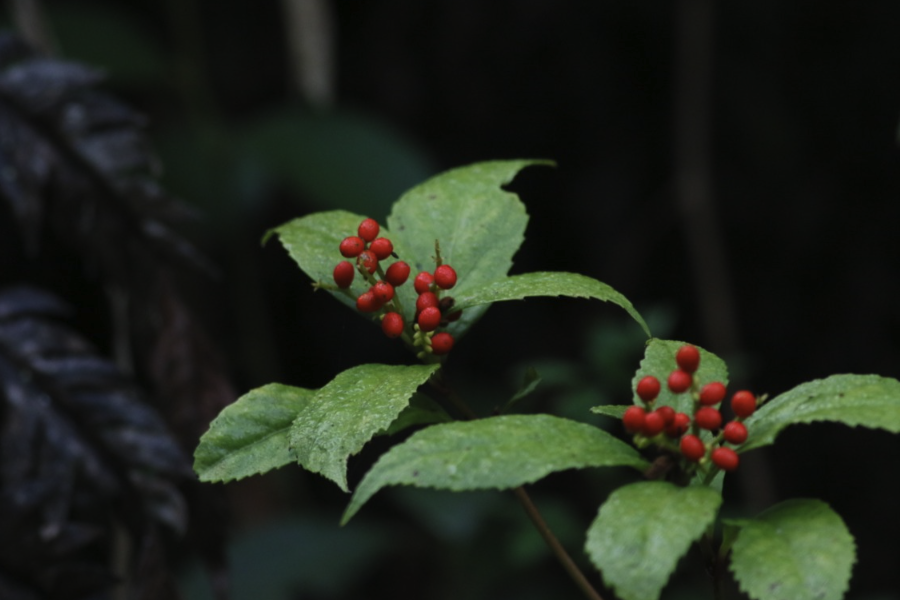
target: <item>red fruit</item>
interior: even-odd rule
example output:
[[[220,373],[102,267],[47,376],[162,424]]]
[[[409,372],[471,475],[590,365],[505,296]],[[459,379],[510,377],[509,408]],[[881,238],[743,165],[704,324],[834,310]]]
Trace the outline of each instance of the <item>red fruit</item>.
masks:
[[[663,415],[656,411],[654,411],[646,414],[642,431],[643,434],[648,437],[652,437],[662,432],[665,427],[665,421]]]
[[[682,455],[688,459],[695,462],[699,461],[705,454],[706,450],[704,445],[700,438],[692,434],[682,436],[679,445]]]
[[[369,250],[363,250],[357,258],[357,263],[367,270],[370,274],[375,272],[378,264],[378,260],[374,253]]]
[[[756,398],[752,393],[746,390],[742,390],[735,393],[732,398],[731,403],[732,409],[737,417],[745,418],[752,415],[756,408]]]
[[[365,243],[362,238],[355,236],[350,236],[341,241],[339,247],[341,254],[345,257],[357,257],[365,248]]]
[[[694,346],[688,344],[680,347],[676,353],[676,363],[681,370],[693,374],[698,368],[700,360],[700,354],[698,349]]]
[[[677,437],[685,433],[688,429],[690,425],[690,417],[684,413],[680,412],[675,414],[671,423],[667,424],[665,431],[671,437]]]
[[[673,370],[668,378],[668,386],[671,391],[675,393],[682,393],[688,390],[692,386],[693,379],[690,373],[680,369]]]
[[[623,423],[627,431],[633,433],[637,433],[643,429],[646,416],[646,411],[642,407],[636,406],[630,406],[625,412],[623,416]]]
[[[734,471],[739,465],[739,456],[733,449],[725,447],[719,447],[714,450],[711,455],[712,462],[719,468],[725,471]]]
[[[380,228],[379,224],[373,218],[365,218],[358,227],[358,236],[366,242],[372,242],[378,235]]]
[[[725,425],[723,432],[723,436],[726,441],[732,444],[738,445],[743,443],[748,438],[748,432],[746,427],[743,423],[736,421],[731,421]]]
[[[421,294],[431,290],[431,286],[434,280],[432,274],[427,272],[421,272],[414,278],[414,288],[417,293]]]
[[[410,273],[410,267],[405,261],[396,261],[388,267],[385,273],[385,280],[396,288],[406,282]]]
[[[403,334],[404,322],[402,317],[399,313],[393,312],[387,312],[381,322],[382,329],[386,336],[390,338],[395,338]]]
[[[717,429],[721,426],[722,420],[721,413],[715,408],[704,406],[697,410],[694,416],[695,423],[701,428],[709,430],[713,430]]]
[[[434,335],[431,340],[432,350],[434,354],[439,355],[447,354],[452,348],[454,343],[454,339],[450,333],[442,332]]]
[[[340,261],[335,267],[333,273],[333,277],[336,284],[341,288],[348,288],[352,282],[355,274],[355,270],[352,264],[347,261]]]
[[[438,287],[442,289],[450,289],[457,283],[457,275],[455,271],[451,266],[445,264],[437,267],[434,273],[434,280]]]
[[[356,305],[357,309],[361,312],[368,313],[377,311],[382,306],[379,302],[372,291],[366,291],[357,298]]]
[[[720,382],[712,382],[703,386],[700,391],[699,400],[700,404],[710,406],[720,403],[724,398],[726,394],[726,387]]]
[[[426,308],[431,307],[435,307],[439,308],[439,301],[435,293],[431,292],[426,292],[418,295],[416,302],[416,311],[420,312]]]
[[[369,250],[374,253],[379,260],[384,260],[391,256],[393,249],[392,243],[389,239],[381,237],[372,241],[369,247]]]
[[[667,426],[673,422],[675,415],[675,411],[672,407],[668,406],[661,406],[654,411],[658,413],[663,417],[664,423]]]
[[[417,321],[420,329],[427,332],[435,330],[439,326],[441,318],[441,314],[439,309],[435,307],[427,307],[418,314]]]
[[[638,383],[636,387],[636,394],[646,403],[653,401],[659,394],[661,387],[658,379],[653,376],[649,375],[642,378]]]
[[[392,300],[395,294],[395,290],[391,284],[383,281],[379,281],[372,287],[372,292],[381,303],[382,305]]]

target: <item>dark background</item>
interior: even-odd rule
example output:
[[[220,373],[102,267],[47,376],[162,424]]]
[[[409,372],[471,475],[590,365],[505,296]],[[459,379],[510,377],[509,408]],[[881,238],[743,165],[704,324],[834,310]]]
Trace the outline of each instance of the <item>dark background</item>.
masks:
[[[554,159],[557,168],[528,168],[514,183],[532,218],[513,271],[568,270],[594,276],[624,293],[647,318],[655,335],[694,342],[730,360],[733,385],[775,395],[807,380],[845,371],[900,377],[900,241],[900,176],[897,132],[900,115],[900,4],[893,2],[733,2],[717,5],[708,29],[701,21],[703,2],[619,2],[348,0],[326,4],[332,27],[319,29],[334,60],[329,68],[320,50],[310,61],[331,76],[330,97],[318,100],[298,87],[290,41],[301,33],[280,2],[47,1],[43,5],[58,55],[107,68],[109,89],[145,114],[167,188],[205,216],[189,233],[222,270],[221,278],[194,284],[193,298],[240,392],[274,381],[316,388],[355,363],[406,360],[400,349],[324,295],[313,295],[308,282],[277,243],[258,245],[264,230],[317,209],[346,208],[382,219],[398,194],[433,173],[481,160],[530,157]],[[577,597],[510,502],[478,493],[464,498],[403,491],[385,493],[343,531],[335,523],[346,498],[316,476],[291,469],[232,486],[236,598],[301,598],[374,597],[386,589],[397,598]],[[537,366],[546,382],[523,409],[555,411],[589,421],[587,406],[627,400],[629,381],[641,353],[641,332],[615,307],[571,300],[533,300],[497,306],[457,348],[447,367],[483,413],[513,392],[526,366]],[[883,432],[824,425],[795,427],[752,461],[727,491],[734,514],[753,514],[780,498],[821,496],[844,517],[859,546],[850,598],[900,598],[897,440]],[[556,474],[534,489],[574,554],[580,554],[582,533],[604,496],[625,474]],[[705,592],[702,573],[674,579],[670,598]],[[105,325],[82,306],[79,313],[102,346]],[[186,596],[199,597],[199,574],[185,566]],[[351,478],[360,478],[377,447],[351,463]]]

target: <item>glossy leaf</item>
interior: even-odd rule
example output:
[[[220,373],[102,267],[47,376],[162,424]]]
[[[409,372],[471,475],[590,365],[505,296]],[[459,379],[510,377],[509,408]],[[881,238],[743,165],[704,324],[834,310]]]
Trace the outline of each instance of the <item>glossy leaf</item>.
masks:
[[[608,285],[584,275],[562,272],[534,272],[505,278],[494,281],[464,294],[460,293],[455,296],[456,306],[462,309],[502,301],[523,299],[528,297],[549,296],[561,296],[596,299],[613,303],[621,307],[635,319],[649,337],[650,333],[644,320],[625,297]]]
[[[755,600],[840,600],[848,588],[852,567],[855,561],[855,544],[853,538],[840,517],[825,502],[809,499],[797,499],[784,502],[767,510],[752,520],[729,520],[727,524],[741,528],[731,548],[731,569],[742,590]]]
[[[639,405],[644,405],[634,391],[638,382],[645,376],[652,375],[658,378],[661,385],[661,389],[656,406],[666,405],[671,406],[678,412],[693,414],[693,401],[690,393],[676,394],[670,391],[667,385],[667,380],[670,373],[677,368],[675,357],[677,350],[688,342],[653,338],[649,341],[645,350],[645,354],[632,381],[633,403]],[[701,385],[715,381],[728,385],[728,373],[727,366],[724,361],[714,354],[698,347],[701,358],[699,367],[694,376],[699,379]]]
[[[194,455],[194,470],[202,481],[225,482],[267,472],[296,461],[289,449],[289,433],[291,425],[298,415],[309,403],[316,391],[279,384],[269,384],[249,392],[224,409],[211,424],[209,430],[202,436]]]
[[[598,515],[587,531],[586,550],[595,566],[601,571],[605,583],[614,589],[621,600],[654,600],[658,598],[680,559],[715,518],[722,499],[719,493],[705,486],[680,487],[670,483],[657,481],[630,484],[614,491],[600,508]]]
[[[547,161],[525,160],[509,160],[478,163],[444,172],[409,190],[397,202],[387,220],[388,227],[403,244],[406,253],[400,255],[413,267],[413,272],[434,271],[435,241],[439,241],[441,256],[444,262],[454,267],[460,277],[450,294],[455,298],[464,297],[507,274],[512,264],[512,258],[522,243],[528,218],[524,206],[515,194],[501,189],[522,169],[530,165],[551,164]],[[463,312],[462,317],[447,329],[457,337],[480,317],[488,305],[482,304]],[[400,291],[403,304],[408,307],[415,299],[413,288],[404,286]]]
[[[875,375],[840,374],[802,384],[770,400],[761,407],[746,421],[749,437],[739,450],[744,451],[772,444],[781,430],[790,425],[820,421],[830,421],[843,423],[847,425],[884,429],[893,433],[900,433],[900,381]]]
[[[381,488],[393,485],[406,485],[451,490],[507,489],[533,482],[552,472],[575,468],[610,466],[628,466],[643,470],[647,465],[634,448],[593,426],[548,415],[506,415],[471,421],[435,425],[415,433],[405,442],[396,446],[382,456],[366,475],[356,490],[343,518],[345,523]]]
[[[298,461],[304,468],[320,474],[336,483],[342,490],[347,491],[346,466],[349,456],[355,454],[373,437],[390,426],[406,406],[418,387],[427,381],[438,365],[395,366],[375,364],[365,364],[347,370],[339,374],[316,393],[306,409],[301,412],[293,422],[290,433],[290,445]]]

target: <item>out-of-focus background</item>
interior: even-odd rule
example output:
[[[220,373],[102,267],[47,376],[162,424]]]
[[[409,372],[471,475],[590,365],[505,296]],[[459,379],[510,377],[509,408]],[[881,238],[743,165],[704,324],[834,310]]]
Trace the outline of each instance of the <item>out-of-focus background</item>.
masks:
[[[403,190],[442,170],[492,158],[550,158],[557,168],[529,167],[512,184],[531,214],[527,237],[512,269],[577,271],[608,283],[631,299],[657,336],[691,341],[720,355],[732,365],[732,385],[774,395],[810,379],[847,371],[900,377],[900,148],[896,137],[900,120],[900,4],[893,2],[713,2],[709,0],[590,2],[439,0],[322,1],[48,0],[6,3],[5,24],[11,28],[26,4],[41,8],[38,36],[56,56],[102,68],[107,76],[101,87],[143,114],[165,189],[201,214],[183,233],[219,268],[217,277],[196,276],[185,293],[238,394],[272,381],[315,388],[356,363],[407,361],[402,349],[324,294],[317,294],[277,242],[259,245],[265,230],[312,211],[343,208],[382,220]],[[383,491],[344,529],[336,525],[347,498],[329,482],[291,467],[226,487],[231,519],[222,521],[234,600],[365,598],[575,598],[577,594],[511,497],[501,494],[446,494],[400,488]],[[538,299],[496,306],[457,347],[447,366],[458,386],[485,415],[515,391],[527,367],[536,367],[544,381],[522,410],[553,412],[618,430],[617,425],[587,412],[593,404],[626,402],[643,343],[640,329],[615,307],[585,301]],[[726,490],[730,516],[754,514],[773,502],[792,497],[821,497],[843,516],[859,547],[849,599],[900,599],[900,517],[897,512],[899,441],[883,432],[824,425],[789,429],[772,448],[753,454]],[[607,493],[631,474],[613,470],[557,474],[534,486],[534,499],[583,565],[583,533]],[[75,321],[100,349],[112,345],[105,297],[86,268],[70,278],[36,277],[75,304]],[[213,597],[200,558],[167,539],[181,595],[190,600]],[[698,557],[673,578],[664,598],[695,598],[708,592]],[[350,464],[351,484],[387,445],[378,439]],[[32,263],[2,272],[4,285],[34,276]]]

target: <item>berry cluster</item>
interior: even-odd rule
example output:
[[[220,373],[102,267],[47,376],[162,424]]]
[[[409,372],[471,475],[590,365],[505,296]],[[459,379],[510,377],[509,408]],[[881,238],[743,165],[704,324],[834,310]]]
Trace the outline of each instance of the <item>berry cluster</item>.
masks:
[[[720,382],[714,381],[701,386],[696,374],[700,361],[700,352],[693,345],[684,345],[675,353],[676,368],[668,375],[667,386],[674,394],[691,393],[693,401],[693,418],[684,412],[677,412],[670,406],[654,407],[662,385],[653,375],[644,376],[637,384],[636,393],[645,406],[634,405],[626,410],[622,420],[626,430],[635,435],[636,444],[643,446],[651,442],[660,447],[681,455],[687,462],[689,472],[696,464],[703,468],[710,462],[719,469],[731,471],[739,466],[739,457],[733,448],[725,445],[738,446],[747,439],[748,433],[743,421],[753,413],[757,406],[757,399],[751,392],[744,390],[734,393],[731,399],[731,407],[735,417],[722,428],[723,418],[717,406],[726,398],[726,387]],[[699,435],[703,430],[711,432],[714,436],[706,443]]]
[[[340,253],[347,259],[355,259],[355,264],[345,259],[334,267],[333,278],[338,288],[348,290],[358,271],[370,287],[356,298],[356,308],[362,313],[380,313],[382,330],[389,338],[404,337],[406,324],[395,290],[409,279],[411,268],[406,262],[397,259],[384,270],[380,262],[392,257],[398,259],[391,241],[385,237],[379,237],[380,227],[375,219],[367,218],[359,224],[356,236],[350,236],[342,240],[339,246]],[[442,292],[453,287],[457,280],[457,273],[450,265],[442,264],[439,248],[436,244],[436,267],[433,273],[421,272],[414,279],[414,288],[418,294],[412,340],[413,347],[421,348],[420,355],[430,353],[441,355],[448,353],[455,342],[449,333],[435,331],[460,317],[461,311],[450,312],[454,302],[451,297],[441,297]]]

